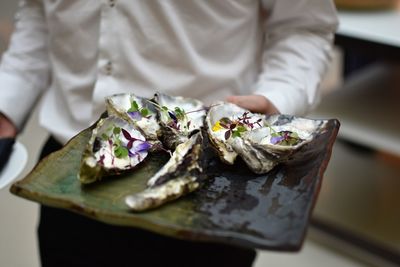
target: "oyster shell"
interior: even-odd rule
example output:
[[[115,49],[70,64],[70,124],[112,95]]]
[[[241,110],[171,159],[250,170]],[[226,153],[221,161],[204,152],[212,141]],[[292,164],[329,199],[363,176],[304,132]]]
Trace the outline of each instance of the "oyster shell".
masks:
[[[140,97],[133,94],[116,94],[106,98],[106,103],[107,111],[109,115],[114,115],[122,118],[135,125],[142,133],[146,138],[146,140],[152,143],[159,143],[158,137],[160,129],[160,127],[157,121],[157,111],[153,104],[149,100],[145,98]]]
[[[258,114],[254,114],[232,103],[218,102],[211,106],[207,114],[206,121],[208,135],[211,142],[218,151],[221,160],[226,163],[232,165],[239,153],[233,148],[232,144],[235,139],[235,133],[238,134],[242,131],[247,131],[259,128],[264,125],[264,115]]]
[[[195,190],[200,187],[200,182],[204,179],[202,175],[202,167],[198,164],[205,161],[201,161],[203,137],[200,131],[192,135],[186,142],[179,144],[169,161],[148,181],[148,188],[141,192],[126,197],[125,202],[133,211],[140,211],[155,208],[167,202],[174,200]]]
[[[289,157],[303,146],[314,139],[316,135],[324,131],[327,121],[325,120],[314,120],[285,115],[272,115],[267,118],[265,122],[265,126],[254,130],[242,133],[241,138],[233,139],[231,144],[235,152],[239,154],[253,172],[258,173],[265,173],[269,171],[275,166],[280,163],[288,160]]]
[[[145,159],[151,146],[146,140],[144,136],[133,125],[118,117],[114,116],[110,116],[105,118],[100,119],[92,131],[92,135],[82,156],[80,171],[77,178],[84,184],[91,183],[102,178],[103,176],[108,175],[117,174],[133,168]]]
[[[259,174],[268,172],[276,165],[286,160],[296,151],[302,146],[311,141],[316,135],[322,131],[327,122],[326,120],[314,120],[285,115],[274,115],[267,117],[261,114],[254,114],[233,104],[221,102],[210,109],[206,117],[207,131],[211,141],[218,151],[222,161],[229,164],[233,164],[238,155],[241,157],[252,171]]]
[[[128,196],[125,198],[125,202],[131,210],[136,211],[142,211],[151,209],[156,208],[168,202],[172,201],[193,191],[199,188],[200,185],[195,176],[186,175],[184,176],[178,177],[163,184],[159,186],[151,188],[148,188],[143,191],[133,195]]]
[[[183,143],[179,144],[174,151],[171,156],[169,160],[155,175],[149,179],[147,184],[150,188],[164,183],[168,180],[179,174],[179,172],[190,172],[193,170],[198,170],[200,173],[202,170],[198,164],[198,162],[200,155],[200,145],[202,140],[202,136],[200,133],[196,133],[189,139]]]
[[[170,149],[175,149],[177,145],[181,144],[187,140],[193,131],[198,130],[203,127],[206,110],[202,102],[198,100],[189,98],[179,97],[175,97],[159,93],[156,93],[154,99],[155,104],[158,110],[159,122],[161,127],[163,144]]]

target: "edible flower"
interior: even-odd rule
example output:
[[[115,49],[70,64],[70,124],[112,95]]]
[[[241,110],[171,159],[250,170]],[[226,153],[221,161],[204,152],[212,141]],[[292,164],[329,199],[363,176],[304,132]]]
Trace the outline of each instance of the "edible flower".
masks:
[[[213,130],[215,132],[220,130],[223,129],[223,128],[220,123],[220,121],[217,121],[212,128],[212,132]]]
[[[225,140],[227,140],[231,137],[241,137],[243,133],[249,130],[251,130],[257,126],[261,127],[261,123],[262,119],[261,118],[251,122],[252,116],[248,114],[250,113],[246,111],[240,116],[235,120],[232,120],[226,117],[224,117],[217,121],[212,128],[212,131],[218,131],[224,129],[226,129],[224,136]]]
[[[150,115],[151,113],[147,108],[143,107],[140,108],[138,104],[134,99],[131,103],[131,107],[127,110],[127,112],[133,120],[140,120],[144,117],[146,117]]]
[[[301,137],[300,139],[297,133],[290,131],[282,131],[278,132],[273,132],[270,140],[271,144],[277,145],[288,146],[292,146],[296,145],[302,141]]]

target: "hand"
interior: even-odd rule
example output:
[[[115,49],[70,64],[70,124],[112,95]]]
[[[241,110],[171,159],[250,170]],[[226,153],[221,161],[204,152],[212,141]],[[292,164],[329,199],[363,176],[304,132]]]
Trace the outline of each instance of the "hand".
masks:
[[[273,103],[269,101],[270,100],[265,97],[260,95],[247,95],[243,96],[231,96],[227,97],[226,101],[237,105],[241,107],[249,110],[252,112],[266,114],[280,114],[279,110],[275,107]]]
[[[17,129],[15,126],[7,117],[0,113],[0,138],[13,137],[15,137],[17,134]]]

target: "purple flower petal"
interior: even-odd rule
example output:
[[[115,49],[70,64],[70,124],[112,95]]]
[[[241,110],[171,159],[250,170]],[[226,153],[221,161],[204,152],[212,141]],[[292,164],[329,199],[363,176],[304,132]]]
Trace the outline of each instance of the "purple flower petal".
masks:
[[[150,149],[151,148],[151,144],[145,141],[142,142],[142,143],[135,147],[136,151],[139,152],[146,151]]]
[[[133,120],[141,120],[142,118],[141,113],[139,111],[136,111],[132,112],[128,112],[128,113]]]
[[[282,136],[273,136],[272,138],[271,136],[270,142],[275,145],[276,144],[277,144],[284,140],[285,138]]]

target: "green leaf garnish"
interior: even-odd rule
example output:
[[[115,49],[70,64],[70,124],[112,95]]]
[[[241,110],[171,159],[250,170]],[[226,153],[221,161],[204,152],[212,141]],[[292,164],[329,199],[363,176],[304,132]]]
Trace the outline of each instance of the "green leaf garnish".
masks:
[[[104,141],[107,141],[109,138],[109,136],[104,133],[101,135],[101,136]]]
[[[150,111],[146,108],[142,108],[140,112],[142,117],[147,117],[150,113]]]
[[[241,133],[237,130],[236,130],[232,132],[232,137],[241,137]]]
[[[117,146],[114,150],[114,153],[117,158],[124,158],[128,156],[129,154],[128,149],[125,147],[121,146]]]
[[[178,120],[184,120],[184,119],[186,115],[185,111],[182,109],[178,107],[175,107],[174,111],[176,116]]]
[[[239,125],[236,129],[239,133],[246,132],[247,131],[246,127],[242,126],[244,125]]]
[[[113,134],[117,135],[120,134],[121,130],[121,128],[119,127],[114,127],[113,132]]]
[[[128,110],[127,112],[134,112],[139,111],[139,106],[138,104],[135,100],[131,102],[131,106]]]

